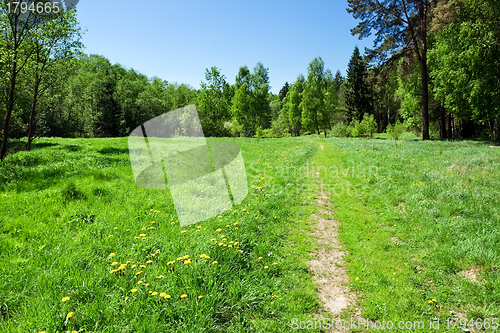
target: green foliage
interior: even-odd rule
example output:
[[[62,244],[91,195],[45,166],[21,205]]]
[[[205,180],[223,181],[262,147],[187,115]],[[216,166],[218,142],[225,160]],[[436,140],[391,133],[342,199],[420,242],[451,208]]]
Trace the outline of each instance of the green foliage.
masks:
[[[373,134],[376,132],[377,128],[377,124],[375,120],[373,115],[368,115],[370,114],[365,113],[363,119],[360,124],[361,127],[363,131],[363,134],[369,135],[371,139],[372,137],[373,139]]]
[[[345,124],[342,122],[338,122],[340,123],[335,124],[331,130],[329,134],[331,134],[328,136],[334,137],[338,137],[342,138],[343,137],[347,137],[351,136],[349,127]]]
[[[391,124],[387,126],[386,131],[392,139],[393,139],[398,141],[405,131],[405,124],[399,121],[392,125]]]
[[[366,63],[361,57],[358,47],[355,47],[353,54],[348,65],[345,92],[345,101],[347,109],[347,121],[356,120],[361,121],[364,114],[367,113],[373,113],[371,103],[371,94],[370,89],[367,83],[367,74]]]
[[[302,129],[302,102],[303,94],[305,83],[305,79],[303,75],[299,75],[284,99],[283,102],[284,103],[282,113],[284,118],[283,122],[287,124],[293,136],[299,136]]]

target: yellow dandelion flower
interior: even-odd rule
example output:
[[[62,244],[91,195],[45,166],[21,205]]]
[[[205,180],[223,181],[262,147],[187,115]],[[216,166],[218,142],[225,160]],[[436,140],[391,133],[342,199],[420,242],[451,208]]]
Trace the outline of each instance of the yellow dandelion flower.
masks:
[[[118,271],[116,270],[111,270],[110,273],[112,274]]]
[[[127,229],[126,232],[130,231],[130,229]]]
[[[163,292],[161,292],[159,296],[161,297],[165,297],[167,294]]]
[[[183,256],[184,259],[188,259],[189,257],[189,255],[187,255]]]
[[[181,230],[182,235],[183,234],[187,232],[186,230]]]
[[[159,254],[161,252],[160,249],[158,249],[154,252],[157,254]]]
[[[146,268],[146,265],[140,265],[140,268]]]
[[[66,316],[67,319],[71,318],[74,314],[74,312],[68,312],[68,314]]]
[[[154,222],[156,221],[152,221],[152,224],[156,223]]]
[[[154,253],[149,254],[153,257],[155,257],[157,255]]]
[[[75,330],[74,330],[70,333],[79,333]]]
[[[436,299],[432,299],[433,302],[436,302]]]
[[[238,245],[240,243],[238,242],[234,242],[234,245]]]
[[[114,236],[112,235],[107,236],[110,238]]]
[[[145,237],[147,235],[143,234],[140,234],[139,237]]]
[[[71,298],[67,297],[63,297],[62,300],[62,302],[65,302],[69,300]]]
[[[113,253],[109,253],[111,254],[108,256],[113,257],[117,254]]]
[[[200,229],[197,229],[194,231],[199,232],[200,232]]]
[[[273,262],[273,265],[277,265],[278,263],[277,262]]]
[[[118,228],[119,227],[114,227],[114,230],[117,230]]]
[[[136,236],[135,235],[135,239],[140,239],[140,237]]]
[[[153,211],[153,209],[150,209],[150,211]]]
[[[241,250],[236,251],[239,253],[240,253],[244,252]]]
[[[149,295],[150,294],[154,291],[149,290],[151,291],[148,291]]]
[[[236,230],[238,230],[238,227],[233,228]]]
[[[164,276],[162,275],[160,275],[155,278],[160,279],[164,278]]]
[[[143,283],[143,281],[141,280],[136,283],[139,284],[139,285]]]
[[[170,299],[171,297],[171,295],[167,294],[163,297],[166,299]]]
[[[129,298],[130,297],[125,297],[125,301],[127,301]]]
[[[359,277],[356,277],[355,280],[358,281],[359,279]]]
[[[223,238],[222,241],[225,242],[228,240],[225,238]]]
[[[264,269],[268,269],[268,268],[267,264],[265,267],[264,265]]]
[[[111,265],[114,266],[118,264],[118,262],[112,262]]]
[[[223,229],[219,228],[214,231],[217,232],[223,231],[221,230]]]
[[[134,268],[138,265],[133,264],[132,266],[131,264],[131,268]]]
[[[175,222],[171,222],[172,225],[176,223]]]
[[[181,261],[185,258],[182,257],[179,257],[175,260],[180,261]]]
[[[142,240],[146,240],[146,237],[143,237]]]
[[[431,300],[429,300],[428,303],[430,304],[434,301]]]
[[[155,229],[155,228],[156,227],[153,226],[149,227],[150,230]]]
[[[201,226],[197,226],[198,229],[201,229]]]
[[[201,295],[199,295],[198,298],[199,299],[203,298],[203,296]]]
[[[150,287],[148,286],[151,284],[147,283],[145,285],[146,287]]]
[[[212,264],[214,265],[218,263],[217,261],[213,261]]]
[[[226,225],[226,228],[229,228],[230,226],[231,225]]]
[[[142,272],[143,271],[139,271],[135,274],[136,276],[141,274]]]
[[[147,260],[146,263],[149,264],[153,262],[152,260]]]
[[[234,247],[231,245],[226,246],[229,248],[230,248]]]
[[[183,294],[179,297],[184,298],[188,297],[188,295],[187,294]]]
[[[217,245],[222,246],[224,244],[221,242]]]
[[[152,292],[151,295],[154,296],[158,295],[158,292]]]
[[[216,239],[214,238],[212,238],[211,241],[216,241]]]
[[[263,257],[258,257],[258,260],[261,260],[262,258]]]
[[[191,262],[191,260],[187,259],[189,260],[184,261],[184,264],[190,264]]]
[[[234,224],[234,225],[238,225],[238,221],[237,220]]]

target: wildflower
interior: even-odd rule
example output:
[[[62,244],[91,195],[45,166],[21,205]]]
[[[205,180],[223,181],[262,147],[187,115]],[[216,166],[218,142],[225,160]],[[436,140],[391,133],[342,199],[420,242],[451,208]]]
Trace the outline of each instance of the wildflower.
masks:
[[[221,238],[225,238],[225,235],[221,235]]]
[[[143,281],[141,280],[136,283],[139,284],[139,285],[143,283]]]
[[[112,266],[114,266],[118,264],[118,262],[115,262],[111,263]]]
[[[62,300],[62,302],[65,302],[69,300],[71,298],[67,297],[63,297]]]
[[[111,254],[108,256],[113,257],[117,254],[113,253],[109,253]]]
[[[235,227],[235,230],[238,230],[238,227]]]
[[[119,270],[124,270],[126,268],[126,264],[121,264],[118,269]]]
[[[160,279],[164,278],[164,276],[162,275],[160,275],[155,278]]]
[[[114,227],[114,230],[117,230],[118,228],[119,227]]]
[[[160,252],[160,249],[158,249],[154,252],[157,254],[161,253]]]
[[[187,232],[186,230],[181,230],[182,235],[183,234]]]
[[[157,255],[154,253],[149,254],[153,257],[155,257]]]
[[[214,238],[212,238],[211,241],[216,241],[216,239]]]
[[[151,284],[147,283],[145,285],[146,287],[150,287],[148,286]]]
[[[189,260],[184,261],[184,264],[190,264],[191,262],[191,260],[187,259]]]
[[[118,271],[119,270],[111,270],[110,273],[112,274]]]
[[[232,245],[229,245],[226,247],[231,248],[232,248]]]
[[[140,275],[142,272],[143,271],[139,271],[134,275]]]
[[[171,222],[172,225],[176,223],[175,222]]]
[[[181,261],[185,258],[182,257],[179,257],[175,260],[180,261]]]
[[[138,235],[141,237],[145,237],[147,235],[143,234]]]
[[[187,294],[183,294],[179,297],[184,298],[188,297],[188,295]]]
[[[200,232],[200,229],[197,229],[194,231],[199,232]]]
[[[126,232],[130,231],[130,229],[127,229]]]
[[[131,268],[135,268],[136,266],[134,263],[131,267]]]
[[[152,221],[152,224],[156,223],[154,222],[156,221]]]
[[[73,316],[74,312],[68,312],[68,314],[66,316],[67,319],[71,318]]]
[[[125,297],[125,301],[127,301],[129,298],[130,297]]]
[[[241,250],[236,251],[239,253],[240,253],[244,252]]]
[[[258,260],[261,260],[262,258],[263,257],[258,257]]]
[[[146,268],[146,265],[140,265],[141,268]]]
[[[146,240],[146,237],[143,237],[142,240]]]
[[[229,228],[230,226],[231,225],[226,225],[226,228]]]
[[[152,292],[151,295],[154,296],[158,295],[158,292]]]
[[[172,297],[168,294],[167,294],[163,297],[166,299],[170,299]]]
[[[222,246],[224,244],[221,242],[217,245]]]
[[[107,236],[110,238],[114,236],[112,235]]]
[[[140,237],[136,236],[135,235],[135,239],[140,239]]]
[[[150,230],[155,229],[155,228],[156,227],[153,226],[149,227]]]
[[[210,259],[210,257],[209,256],[205,254],[201,254],[200,256],[201,258]]]
[[[358,281],[359,279],[359,277],[356,277],[355,280]]]
[[[153,209],[150,209],[150,211],[153,211]]]
[[[273,262],[273,265],[277,265],[278,263],[277,262]]]
[[[213,261],[212,264],[214,265],[218,263],[217,261]]]
[[[198,229],[201,229],[201,226],[197,226]]]
[[[189,255],[186,255],[182,258],[184,259],[188,259],[189,257]]]
[[[199,299],[203,298],[203,296],[201,295],[199,295],[198,298]]]
[[[223,231],[221,230],[223,229],[219,228],[214,231],[217,232]]]
[[[239,243],[238,242],[234,242],[234,245],[238,245]]]
[[[428,303],[430,304],[434,301],[431,300],[429,300]]]

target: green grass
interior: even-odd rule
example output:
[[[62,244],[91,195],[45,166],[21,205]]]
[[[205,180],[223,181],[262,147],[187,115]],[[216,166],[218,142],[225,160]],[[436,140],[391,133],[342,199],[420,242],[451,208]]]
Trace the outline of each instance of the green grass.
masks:
[[[309,213],[314,208],[303,201],[300,191],[280,190],[296,180],[278,172],[276,165],[305,165],[312,157],[317,146],[306,139],[294,140],[294,147],[287,141],[273,139],[257,141],[238,139],[246,163],[249,193],[246,199],[233,210],[203,222],[180,228],[169,191],[141,189],[135,184],[130,164],[126,138],[113,139],[43,139],[37,142],[37,150],[9,155],[0,167],[0,196],[2,200],[0,222],[0,332],[62,332],[75,330],[79,332],[196,332],[288,331],[291,318],[311,318],[320,307],[306,262],[308,255],[314,248],[307,233]],[[66,319],[68,312],[73,312],[73,317]]]
[[[312,320],[322,309],[306,262],[316,245],[311,235],[310,214],[318,211],[313,202],[318,189],[309,169],[317,170],[328,187],[340,228],[340,240],[345,250],[350,287],[357,295],[362,319],[398,321],[425,321],[427,332],[429,320],[441,319],[440,331],[446,331],[445,319],[460,316],[467,319],[500,317],[500,192],[500,151],[478,142],[423,142],[412,137],[397,143],[385,139],[325,139],[313,137],[273,139],[213,139],[208,140],[236,142],[243,150],[249,186],[249,195],[237,208],[211,219],[183,228],[179,226],[169,191],[142,189],[135,185],[128,155],[127,139],[42,139],[36,142],[34,151],[11,154],[0,165],[0,332],[180,332],[290,332],[291,319]],[[346,319],[354,315],[354,307],[349,307],[341,316]],[[477,282],[463,277],[463,272],[474,272]],[[14,141],[14,146],[22,147],[22,141]],[[171,298],[160,297],[160,293],[169,294]]]
[[[439,142],[405,141],[397,143],[383,140],[339,139],[322,140],[326,150],[317,156],[324,166],[333,166],[343,172],[329,172],[322,170],[324,181],[329,184],[337,218],[341,223],[340,238],[349,254],[347,257],[351,286],[359,296],[359,304],[362,309],[361,317],[373,320],[390,320],[396,323],[402,320],[424,320],[428,332],[428,322],[437,318],[441,321],[441,331],[446,331],[446,319],[460,316],[464,318],[500,318],[500,280],[498,276],[500,268],[500,152],[479,142]],[[465,278],[460,274],[472,268],[477,274],[478,283]]]

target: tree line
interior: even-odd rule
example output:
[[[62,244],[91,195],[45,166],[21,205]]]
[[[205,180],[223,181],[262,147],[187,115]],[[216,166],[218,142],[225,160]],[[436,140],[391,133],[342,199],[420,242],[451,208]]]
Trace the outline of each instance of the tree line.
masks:
[[[240,67],[234,84],[229,84],[219,67],[207,68],[200,90],[184,84],[172,83],[156,77],[151,78],[118,64],[112,64],[103,56],[82,54],[82,33],[76,18],[76,9],[67,10],[51,16],[8,12],[5,3],[1,4],[0,39],[0,89],[3,102],[0,107],[2,145],[0,159],[6,156],[9,138],[27,137],[27,150],[37,136],[80,137],[126,136],[136,127],[153,117],[186,105],[196,104],[205,136],[296,136],[308,134],[344,133],[331,129],[350,126],[350,135],[364,121],[362,128],[383,132],[390,125],[404,120],[405,127],[421,134],[423,139],[481,137],[499,140],[500,72],[500,4],[494,0],[347,0],[347,10],[361,22],[350,31],[361,38],[377,33],[373,49],[366,49],[364,54],[356,47],[348,64],[345,78],[338,70],[334,76],[321,57],[314,58],[309,64],[306,76],[299,74],[294,82],[284,84],[278,94],[271,93],[269,70],[260,61],[251,69],[247,66]]]

